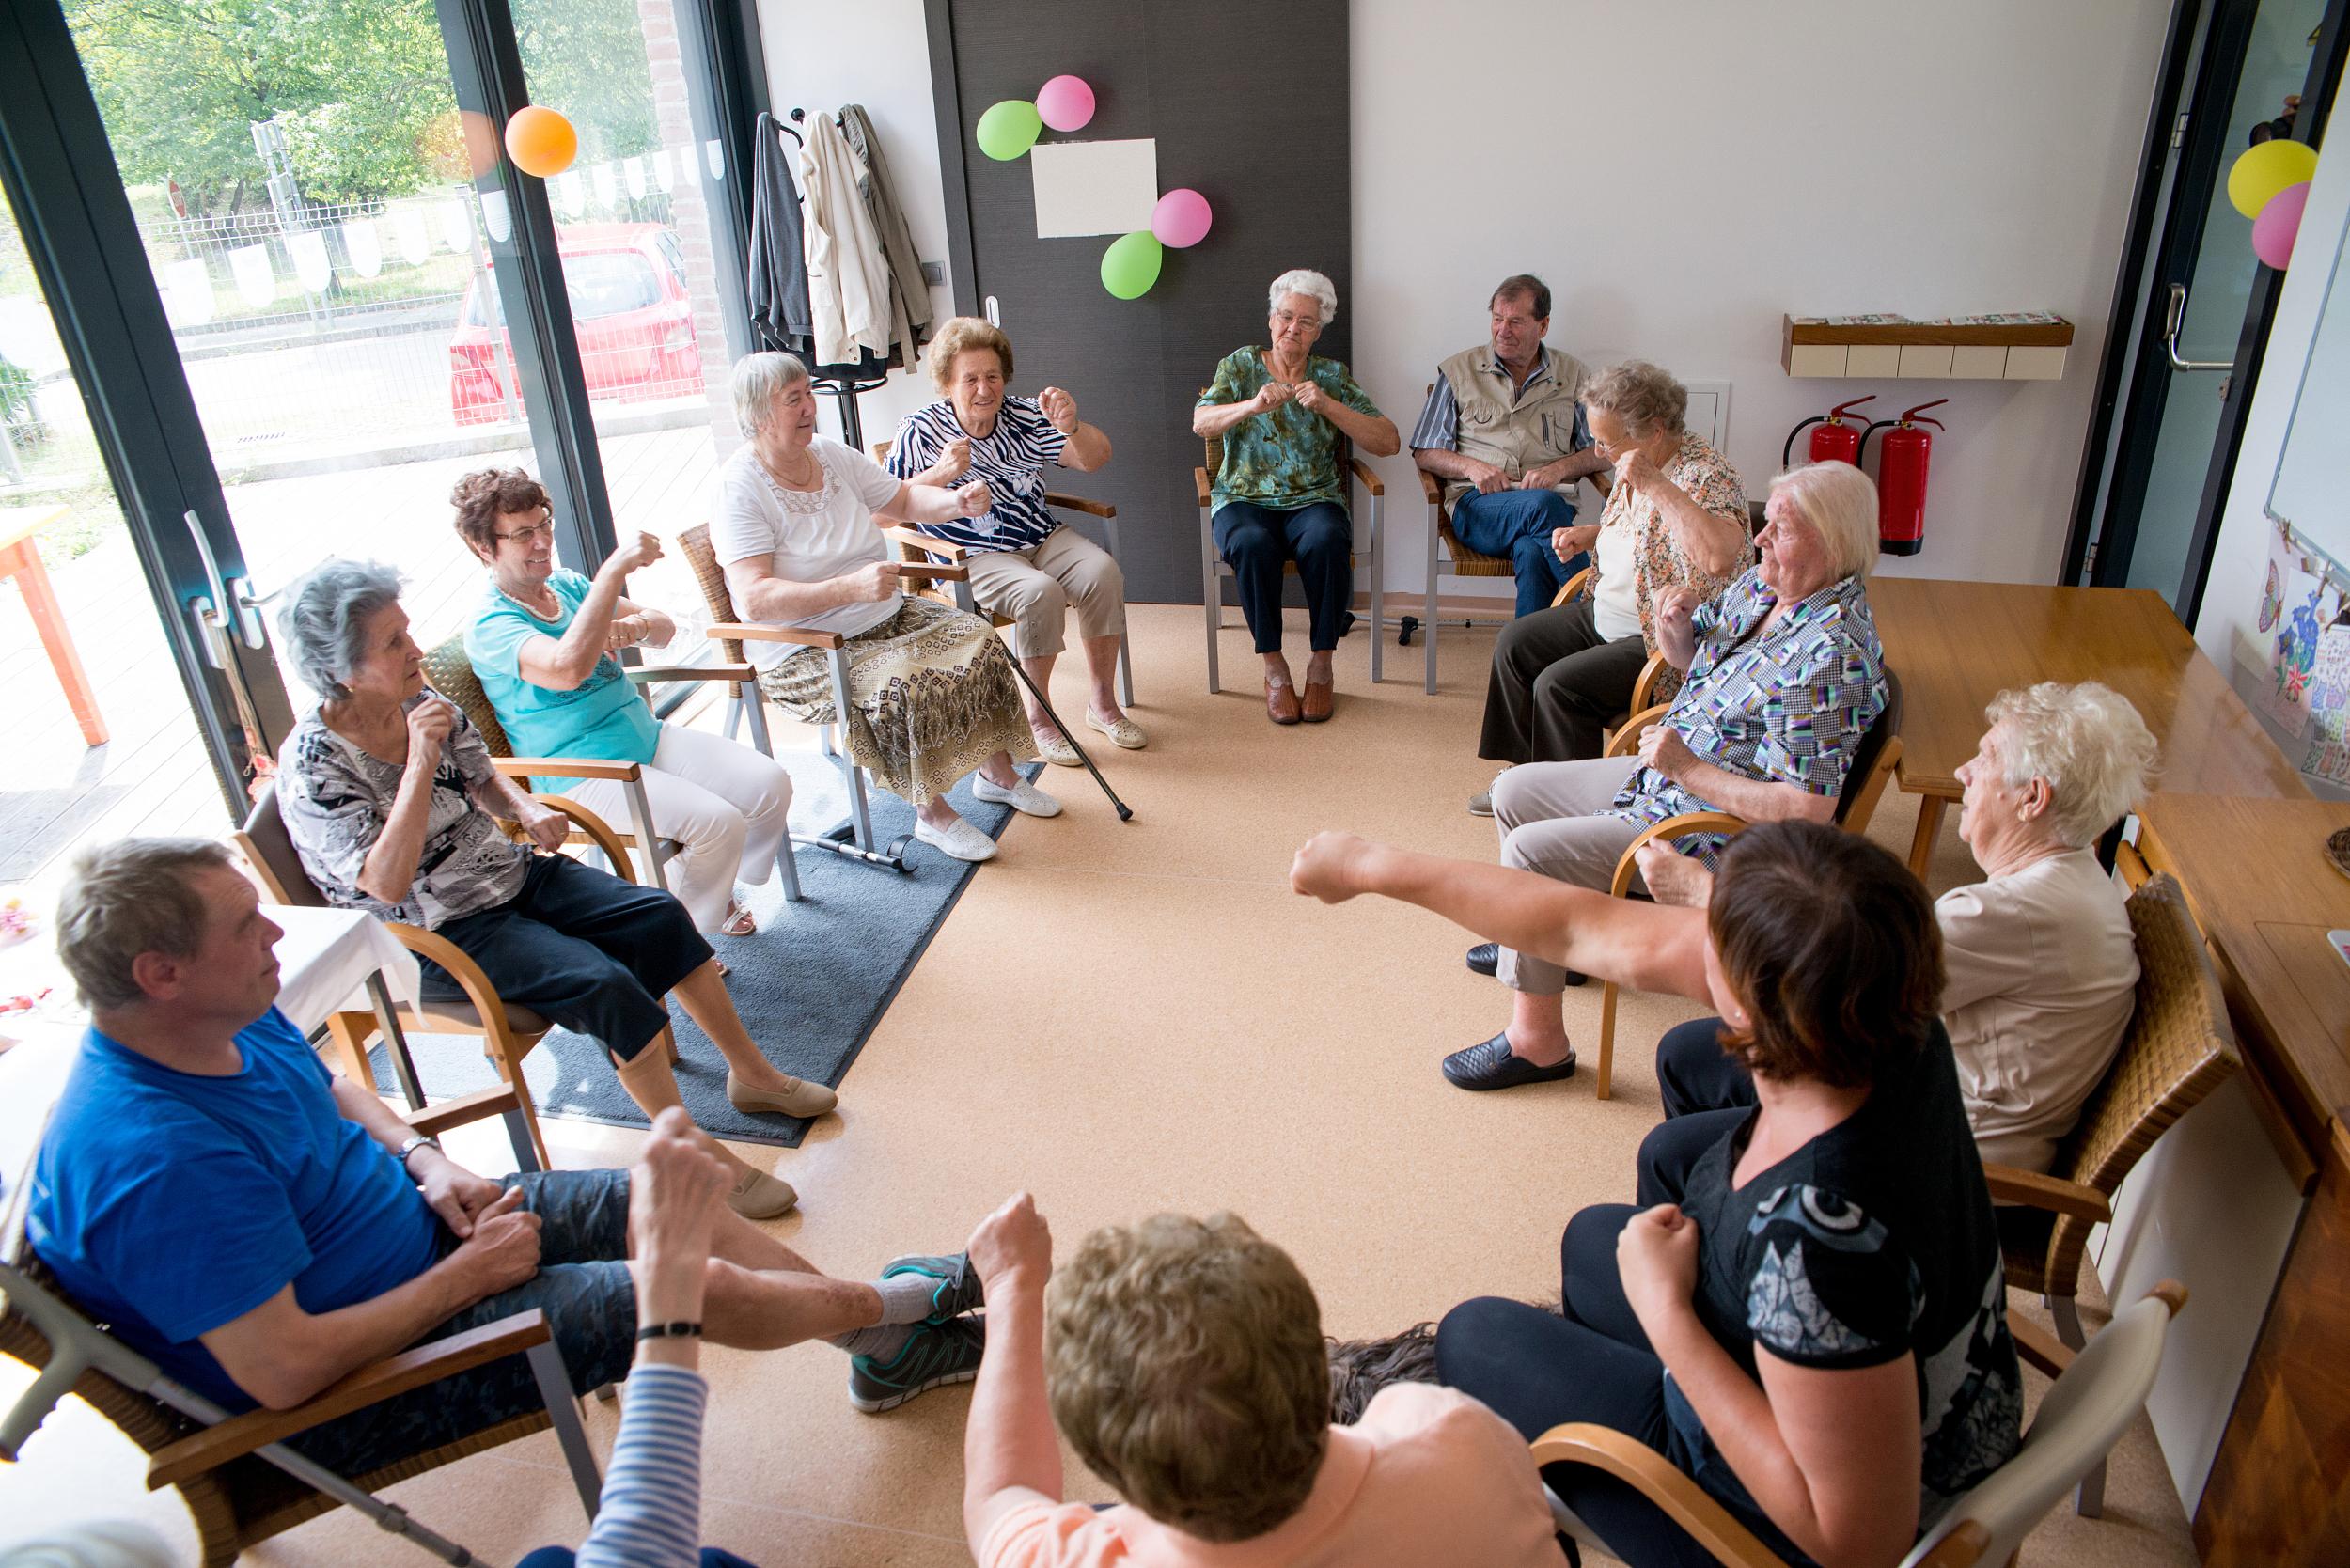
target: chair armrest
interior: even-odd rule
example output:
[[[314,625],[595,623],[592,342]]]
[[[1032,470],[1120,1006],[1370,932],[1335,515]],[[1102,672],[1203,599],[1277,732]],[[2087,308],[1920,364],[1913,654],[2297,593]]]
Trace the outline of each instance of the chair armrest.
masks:
[[[1633,713],[1640,713],[1651,707],[1654,690],[1665,670],[1672,667],[1660,650],[1652,653],[1637,678],[1631,694],[1629,708]]]
[[[520,1108],[520,1099],[511,1086],[501,1085],[410,1111],[400,1112],[402,1120],[416,1133],[432,1137],[447,1130],[494,1116],[501,1116]]]
[[[1373,470],[1358,458],[1350,457],[1349,465],[1355,478],[1362,483],[1369,494],[1377,497],[1383,497],[1385,493],[1384,484]]]
[[[1669,710],[1669,704],[1657,704],[1637,711],[1630,714],[1617,730],[1602,755],[1612,757],[1627,756],[1636,752],[1641,729],[1648,725],[1661,720]]]
[[[1589,1466],[1623,1482],[1645,1497],[1726,1568],[1785,1568],[1781,1560],[1690,1478],[1659,1453],[1623,1433],[1591,1423],[1572,1423],[1552,1428],[1532,1443],[1532,1455],[1538,1466],[1563,1462]]]
[[[706,636],[716,641],[752,641],[786,643],[828,650],[838,650],[843,646],[844,638],[837,633],[759,623],[716,622],[708,627]]]
[[[1195,466],[1193,473],[1198,506],[1204,509],[1211,504],[1211,481],[1207,471],[1204,467]]]
[[[1424,499],[1433,507],[1441,504],[1443,493],[1443,485],[1433,473],[1423,468],[1415,467],[1422,487]]]
[[[911,528],[892,527],[885,530],[885,536],[903,550],[916,551],[948,564],[961,564],[967,561],[970,552],[964,547],[920,532]]]
[[[1562,607],[1592,591],[1596,577],[1596,567],[1587,566],[1570,577],[1554,597],[1552,608]],[[1641,706],[1636,700],[1634,707]]]
[[[626,678],[637,684],[702,682],[720,681],[737,683],[755,683],[758,672],[748,664],[723,663],[713,665],[679,665],[634,666],[626,669]]]
[[[2012,1309],[2008,1311],[2008,1326],[2019,1358],[2045,1375],[2052,1377],[2060,1376],[2070,1365],[2075,1354],[2050,1332],[2020,1315]]]
[[[912,562],[901,562],[898,574],[902,578],[919,581],[945,582],[968,581],[968,568],[961,565],[932,565]]]
[[[193,1434],[156,1451],[150,1458],[147,1482],[150,1490],[175,1485],[212,1471],[229,1461],[360,1409],[547,1342],[551,1336],[543,1312],[534,1308],[477,1328],[415,1347],[353,1372],[305,1403],[289,1410],[256,1410]]]
[[[386,930],[404,947],[420,959],[430,959],[451,977],[484,1023],[504,1017],[504,1002],[472,957],[445,937],[424,928],[395,921],[386,921]]]
[[[1637,873],[1637,852],[1651,841],[1673,839],[1692,833],[1716,832],[1735,835],[1751,825],[1743,819],[1726,811],[1704,811],[1678,814],[1642,828],[1621,854],[1609,890],[1611,897],[1626,897],[1632,877]]]
[[[631,857],[619,835],[600,815],[564,795],[540,797],[540,803],[572,820],[578,833],[585,835],[609,860],[614,875],[623,882],[634,881]],[[646,845],[643,849],[648,855],[657,853],[655,846]]]
[[[1046,507],[1072,510],[1104,519],[1113,518],[1118,514],[1115,506],[1106,502],[1058,493],[1048,492],[1043,497]]]
[[[2107,1195],[2092,1187],[2065,1179],[1985,1161],[1982,1166],[1987,1185],[1995,1201],[2016,1203],[2096,1223],[2109,1222],[2113,1215]]]
[[[493,766],[502,775],[513,778],[552,777],[572,777],[593,778],[610,781],[634,781],[642,778],[642,764],[587,758],[493,758]]]

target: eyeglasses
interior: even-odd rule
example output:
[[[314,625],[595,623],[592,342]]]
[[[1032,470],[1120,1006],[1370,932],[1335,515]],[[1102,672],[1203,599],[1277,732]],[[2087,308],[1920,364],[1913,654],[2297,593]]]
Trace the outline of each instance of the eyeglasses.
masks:
[[[532,525],[508,532],[497,533],[494,536],[501,541],[530,541],[540,539],[551,540],[555,530],[551,519]]]
[[[1318,328],[1321,322],[1318,317],[1306,316],[1293,313],[1285,309],[1276,311],[1273,317],[1274,321],[1283,326],[1296,325],[1310,329]]]

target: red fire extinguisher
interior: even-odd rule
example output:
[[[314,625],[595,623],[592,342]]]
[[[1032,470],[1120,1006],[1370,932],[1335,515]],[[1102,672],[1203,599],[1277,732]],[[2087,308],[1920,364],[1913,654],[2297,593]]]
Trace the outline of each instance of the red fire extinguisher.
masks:
[[[1868,427],[1861,443],[1864,450],[1868,438],[1882,429],[1887,432],[1879,441],[1880,552],[1907,557],[1922,549],[1922,525],[1933,436],[1917,426],[1929,424],[1939,430],[1947,428],[1938,421],[1921,416],[1923,411],[1950,401],[1946,397],[1904,411],[1897,420],[1879,421]]]
[[[1827,415],[1811,416],[1798,423],[1791,432],[1782,450],[1782,469],[1791,465],[1794,439],[1808,427],[1817,425],[1810,439],[1808,462],[1840,461],[1857,466],[1866,421],[1865,415],[1852,415],[1853,424],[1843,423],[1846,413],[1873,399],[1871,395],[1837,406]]]

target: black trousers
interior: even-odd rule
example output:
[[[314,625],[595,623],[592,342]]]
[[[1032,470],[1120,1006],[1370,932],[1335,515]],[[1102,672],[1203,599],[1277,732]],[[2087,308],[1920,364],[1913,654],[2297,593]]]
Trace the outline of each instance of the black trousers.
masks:
[[[1495,647],[1479,751],[1480,758],[1514,764],[1587,760],[1602,755],[1605,728],[1624,713],[1634,685],[1650,654],[1638,635],[1610,641],[1599,636],[1590,600],[1584,601],[1520,616],[1500,632]]]
[[[476,961],[504,1001],[522,1005],[568,1028],[595,1039],[617,1058],[630,1060],[670,1022],[663,998],[676,984],[710,960],[713,950],[696,930],[682,904],[667,892],[623,881],[560,855],[534,855],[521,891],[505,904],[446,921],[436,931]],[[423,990],[434,999],[462,999],[463,994],[447,972],[429,960],[420,960]]]
[[[1282,511],[1234,500],[1215,510],[1211,528],[1217,553],[1233,568],[1241,604],[1258,653],[1278,652],[1282,643],[1282,598],[1285,563],[1294,557],[1309,615],[1309,649],[1314,651],[1334,651],[1345,628],[1353,592],[1353,525],[1346,509],[1325,502]]]

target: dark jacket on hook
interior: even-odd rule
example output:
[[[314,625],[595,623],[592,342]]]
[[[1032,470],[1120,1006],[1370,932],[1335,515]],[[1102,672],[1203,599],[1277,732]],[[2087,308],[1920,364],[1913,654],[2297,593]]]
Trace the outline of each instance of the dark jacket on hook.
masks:
[[[754,200],[747,282],[751,317],[765,348],[793,352],[806,357],[813,349],[813,331],[805,253],[802,212],[790,157],[782,148],[780,126],[771,114],[758,116],[753,176]]]

